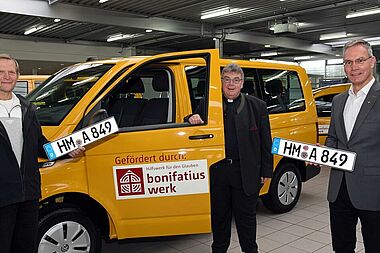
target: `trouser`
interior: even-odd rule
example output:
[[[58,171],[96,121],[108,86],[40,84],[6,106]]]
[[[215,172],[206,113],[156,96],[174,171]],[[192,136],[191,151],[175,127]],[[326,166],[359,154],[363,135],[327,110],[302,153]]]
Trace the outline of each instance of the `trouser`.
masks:
[[[359,218],[361,222],[361,229],[365,250],[366,253],[376,253],[380,252],[380,211],[373,211],[359,210],[354,207],[351,202],[348,194],[345,180],[344,177],[339,192],[335,202],[329,203],[330,211],[330,217],[332,241],[333,250],[338,253],[354,253],[356,244],[356,226]],[[366,195],[371,193],[362,193]]]
[[[0,245],[2,253],[30,253],[34,252],[38,231],[38,200],[34,200],[8,205],[9,206],[0,207]]]
[[[242,188],[241,180],[240,163],[235,164],[219,164],[212,168],[211,177],[211,215],[213,236],[212,251],[214,253],[226,253],[230,243],[232,215],[233,217],[234,215],[240,245],[243,252],[250,253],[256,253],[258,249],[256,242],[256,206],[258,197],[258,193],[250,196],[245,194]]]

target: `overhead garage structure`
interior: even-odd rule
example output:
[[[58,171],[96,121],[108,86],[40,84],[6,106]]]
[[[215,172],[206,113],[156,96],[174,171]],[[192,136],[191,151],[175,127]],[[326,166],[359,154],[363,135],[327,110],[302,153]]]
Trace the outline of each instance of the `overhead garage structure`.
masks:
[[[166,52],[218,47],[223,57],[252,58],[265,58],[294,61],[294,57],[307,56],[328,58],[340,55],[343,43],[349,39],[358,38],[367,38],[375,47],[380,41],[377,28],[380,24],[380,0],[350,0],[346,1],[326,0],[311,1],[307,0],[191,0],[187,1],[167,0],[160,1],[142,0],[137,1],[109,0],[14,0],[3,1],[0,7],[0,50],[10,52],[26,60],[51,60],[58,59],[69,62],[82,61],[88,56],[107,57],[125,55],[142,55]],[[364,11],[369,11],[376,14],[359,16]],[[30,46],[35,50],[29,53]]]

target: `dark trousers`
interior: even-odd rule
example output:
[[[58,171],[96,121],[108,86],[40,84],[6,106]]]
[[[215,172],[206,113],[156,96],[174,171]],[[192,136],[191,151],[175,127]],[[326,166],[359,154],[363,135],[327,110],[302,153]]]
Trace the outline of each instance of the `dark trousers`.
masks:
[[[30,253],[34,252],[36,242],[37,238],[38,228],[38,200],[33,200],[1,207],[0,208],[0,245],[2,253]]]
[[[234,164],[219,164],[212,168],[211,175],[211,215],[213,236],[212,251],[214,253],[226,253],[229,246],[231,234],[231,225],[232,217],[234,215],[240,245],[243,252],[250,253],[256,253],[258,248],[256,242],[256,205],[258,197],[258,194],[247,196],[242,189],[240,163]]]
[[[359,218],[360,220],[363,239],[366,253],[376,253],[380,252],[380,211],[373,211],[359,210],[354,207],[351,202],[348,194],[345,179],[343,179],[337,199],[334,203],[329,202],[330,212],[330,216],[331,230],[333,250],[338,253],[354,253],[356,244],[356,226]],[[371,193],[362,193],[366,195]]]

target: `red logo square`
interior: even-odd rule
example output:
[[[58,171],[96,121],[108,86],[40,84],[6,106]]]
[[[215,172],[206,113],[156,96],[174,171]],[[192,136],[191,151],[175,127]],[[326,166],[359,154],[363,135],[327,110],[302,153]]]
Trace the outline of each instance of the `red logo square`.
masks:
[[[116,169],[116,171],[118,194],[121,198],[123,196],[138,195],[145,194],[144,187],[143,173],[142,168],[122,168],[120,169]]]

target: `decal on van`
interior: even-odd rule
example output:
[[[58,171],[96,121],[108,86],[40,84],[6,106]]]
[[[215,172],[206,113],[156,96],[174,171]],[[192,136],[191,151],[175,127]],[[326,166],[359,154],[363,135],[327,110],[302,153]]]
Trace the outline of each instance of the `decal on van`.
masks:
[[[207,160],[194,160],[192,161],[175,162],[122,166],[114,166],[113,169],[116,198],[117,200],[126,199],[159,197],[208,193],[209,189],[207,165]]]

